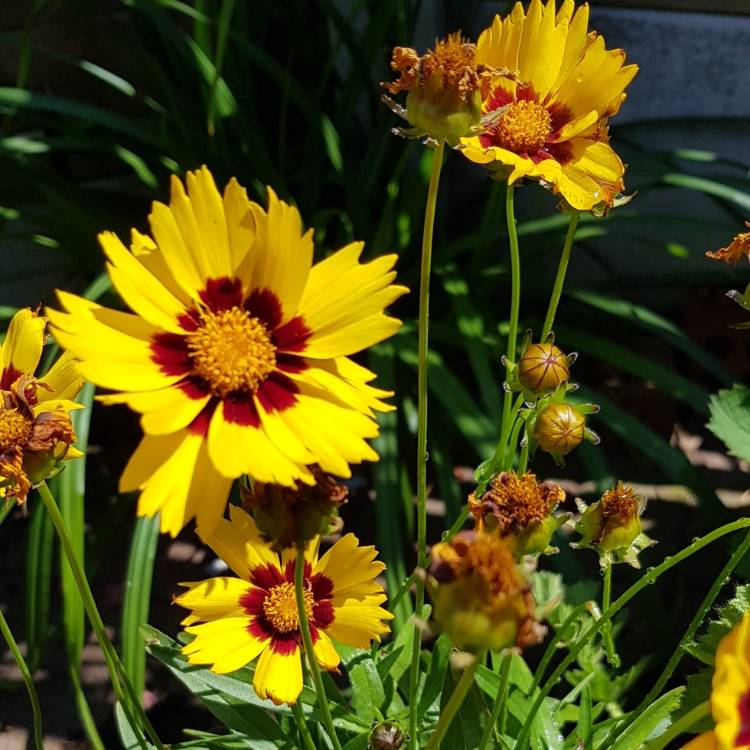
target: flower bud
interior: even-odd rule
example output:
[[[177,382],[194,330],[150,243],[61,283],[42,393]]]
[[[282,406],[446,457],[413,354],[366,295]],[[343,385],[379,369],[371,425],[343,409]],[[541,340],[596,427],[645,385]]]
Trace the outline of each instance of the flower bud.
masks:
[[[273,549],[279,551],[328,532],[338,513],[338,508],[347,500],[348,490],[316,466],[312,466],[311,470],[316,482],[311,486],[303,484],[295,488],[258,482],[243,489],[244,507],[252,514],[260,532],[273,543]]]
[[[448,635],[454,645],[460,648],[490,649],[497,651],[513,646],[522,647],[538,643],[544,631],[534,617],[535,604],[528,585],[516,563],[507,542],[495,534],[466,531],[460,533],[449,542],[437,544],[433,548],[427,583],[434,606],[433,618],[439,628]]]
[[[368,747],[372,750],[397,750],[404,745],[406,738],[406,734],[396,722],[390,721],[385,721],[376,725],[370,734],[369,738]]]
[[[543,451],[560,456],[566,455],[578,446],[584,439],[586,430],[584,416],[576,409],[567,403],[553,403],[546,407],[537,417],[534,428],[534,437]]]
[[[642,532],[641,515],[645,506],[645,501],[635,494],[632,487],[619,482],[615,487],[606,491],[600,500],[589,506],[579,502],[581,517],[575,528],[582,538],[573,546],[593,548],[599,552],[603,564],[610,562],[627,562],[638,568],[638,552],[654,543]]]
[[[477,498],[473,493],[469,498],[469,508],[475,519],[475,528],[480,531],[493,532],[508,538],[515,553],[519,556],[557,551],[549,545],[554,532],[569,516],[554,517],[553,512],[558,504],[565,500],[565,491],[558,485],[551,482],[538,483],[534,474],[528,472],[520,476],[514,472],[502,472],[491,480],[485,491]]]
[[[415,130],[407,135],[420,136],[428,135],[437,140],[445,140],[454,145],[462,137],[471,135],[482,119],[482,99],[487,95],[494,72],[492,68],[476,62],[476,46],[461,37],[460,32],[437,41],[434,49],[420,57],[414,49],[397,46],[393,52],[391,68],[400,75],[397,81],[382,84],[392,95],[407,90],[406,118]]]
[[[541,343],[528,345],[518,363],[517,377],[523,387],[535,395],[539,395],[552,392],[569,379],[570,374],[568,357],[556,346],[551,343]]]

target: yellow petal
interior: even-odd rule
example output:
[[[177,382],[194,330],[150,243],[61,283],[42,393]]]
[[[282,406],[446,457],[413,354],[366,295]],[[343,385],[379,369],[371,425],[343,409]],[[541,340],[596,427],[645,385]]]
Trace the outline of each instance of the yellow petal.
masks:
[[[716,737],[713,731],[709,731],[701,734],[694,738],[685,745],[682,746],[681,750],[718,750],[718,746]]]
[[[313,650],[318,663],[325,669],[331,671],[337,669],[340,663],[340,657],[331,640],[322,630],[319,630],[317,639],[313,646]]]
[[[251,619],[247,616],[223,617],[217,620],[187,627],[186,632],[197,636],[182,649],[191,664],[208,664],[213,672],[221,674],[232,672],[243,667],[258,656],[268,646],[268,640],[261,640],[251,635],[248,629]]]
[[[250,586],[246,581],[232,577],[216,577],[204,581],[178,584],[189,589],[174,598],[174,603],[191,611],[197,620],[206,621],[229,616],[237,616],[246,614],[240,603],[241,597],[249,590]]]
[[[553,86],[553,90],[557,90],[562,82],[566,80],[573,69],[581,59],[588,44],[588,36],[589,7],[587,2],[580,6],[570,18],[574,8],[573,0],[566,0],[559,12],[560,21],[564,18],[569,19],[564,53],[556,81]]]
[[[303,688],[301,657],[300,652],[297,648],[290,654],[275,653],[272,645],[261,654],[255,669],[253,687],[257,695],[262,699],[271,699],[276,705],[284,703],[292,704],[296,702]]]
[[[334,621],[326,628],[326,632],[333,638],[345,644],[364,649],[369,648],[372,640],[380,641],[381,637],[388,633],[390,628],[384,623],[394,617],[379,605],[385,601],[385,595],[367,597],[364,601],[350,600],[340,607],[334,607],[335,613]]]
[[[70,352],[64,352],[57,360],[44,377],[40,378],[40,382],[47,387],[37,388],[37,398],[40,402],[52,399],[74,399],[81,389],[84,383],[84,379],[80,371],[77,360]]]
[[[44,331],[46,324],[46,320],[28,308],[24,308],[15,313],[10,323],[2,345],[0,371],[0,376],[3,382],[2,388],[7,389],[21,374],[33,375],[38,365],[44,343]]]
[[[254,222],[251,210],[251,202],[248,197],[245,188],[241,187],[235,178],[232,178],[226,186],[223,198],[224,210],[226,218],[232,273],[236,274],[250,250],[254,242],[255,236]],[[249,281],[249,276],[246,280],[243,276],[243,281]]]
[[[169,290],[172,295],[188,308],[192,305],[191,297],[185,293],[184,289],[178,284],[164,258],[162,251],[150,236],[141,233],[133,227],[131,231],[131,241],[130,248],[132,253],[145,268]]]
[[[107,269],[113,285],[128,306],[150,323],[167,331],[175,333],[185,333],[178,320],[185,311],[185,307],[158,279],[153,276],[123,244],[113,232],[103,232],[97,237],[109,261]]]

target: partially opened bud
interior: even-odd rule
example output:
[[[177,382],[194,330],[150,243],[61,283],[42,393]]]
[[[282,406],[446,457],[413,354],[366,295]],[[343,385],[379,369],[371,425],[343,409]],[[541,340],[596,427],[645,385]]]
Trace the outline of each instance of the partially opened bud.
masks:
[[[593,548],[598,551],[603,565],[612,562],[627,562],[636,567],[640,567],[637,559],[639,551],[655,543],[642,532],[641,515],[645,507],[645,500],[635,494],[632,487],[619,482],[616,486],[603,494],[600,500],[589,506],[579,501],[581,517],[575,529],[581,536],[581,540],[573,546]]]
[[[569,514],[556,517],[552,514],[560,502],[565,501],[565,492],[560,486],[552,482],[537,482],[534,474],[528,473],[519,476],[516,472],[502,472],[491,480],[485,491],[478,497],[473,494],[469,497],[469,508],[474,517],[476,530],[496,533],[508,539],[516,556],[558,551],[549,545],[554,531],[568,519]]]
[[[465,39],[457,32],[442,40],[437,40],[434,49],[421,56],[412,48],[396,47],[393,52],[391,67],[400,76],[395,82],[382,84],[391,94],[407,91],[406,118],[415,130],[405,134],[416,136],[428,136],[454,144],[462,137],[471,135],[479,124],[482,116],[482,99],[488,92],[494,72],[492,68],[476,63],[476,46]]]
[[[538,395],[554,392],[562,383],[566,383],[570,375],[568,356],[552,343],[528,344],[518,363],[517,376],[522,386],[533,394]]]
[[[243,498],[246,509],[252,514],[260,532],[273,543],[273,549],[279,551],[328,532],[338,513],[338,509],[348,498],[348,489],[317,467],[312,465],[311,470],[317,483],[311,486],[303,484],[295,488],[258,482],[244,489]]]
[[[448,635],[454,645],[460,648],[489,649],[497,651],[514,646],[522,648],[539,642],[544,631],[534,617],[535,604],[528,585],[516,563],[508,544],[496,534],[466,531],[460,533],[449,542],[433,546],[427,583],[434,606],[433,617],[439,628]]]

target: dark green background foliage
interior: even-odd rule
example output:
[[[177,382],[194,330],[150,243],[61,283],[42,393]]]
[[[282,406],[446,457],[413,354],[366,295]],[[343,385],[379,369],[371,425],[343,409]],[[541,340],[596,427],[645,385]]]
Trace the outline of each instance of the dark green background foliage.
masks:
[[[399,0],[251,2],[247,0],[5,1],[0,22],[5,59],[0,61],[0,300],[6,318],[14,307],[52,301],[54,286],[111,299],[95,234],[106,227],[126,237],[131,225],[145,231],[150,201],[167,199],[169,176],[206,163],[221,186],[233,175],[262,203],[265,184],[298,205],[307,224],[314,227],[319,256],[355,238],[367,241],[366,255],[399,252],[399,279],[416,290],[419,246],[430,152],[419,143],[401,140],[389,132],[398,122],[380,100],[392,45],[413,43],[418,20],[427,5]],[[563,473],[542,455],[533,465],[538,474],[581,481],[580,493],[594,493],[617,479],[684,487],[698,505],[651,503],[662,555],[729,514],[716,496],[716,487],[744,489],[742,476],[695,467],[671,438],[676,425],[720,451],[720,443],[705,430],[710,394],[748,376],[744,334],[729,331],[742,312],[722,296],[727,287],[743,285],[743,273],[706,260],[703,253],[726,244],[750,215],[748,164],[696,147],[695,133],[748,132],[748,121],[666,119],[612,127],[613,144],[629,165],[625,183],[635,200],[602,219],[583,217],[557,322],[558,344],[582,354],[573,371],[582,398],[603,405],[591,425],[604,437],[601,447],[581,446]],[[503,188],[457,154],[450,153],[439,198],[433,282],[430,427],[430,469],[436,508],[430,542],[456,515],[470,485],[472,468],[491,454],[498,434],[509,274],[503,212]],[[394,389],[398,412],[382,417],[381,462],[358,473],[345,518],[366,541],[377,541],[388,564],[391,590],[398,588],[414,562],[411,554],[416,375],[415,292],[394,307],[405,324],[401,332],[368,356],[382,386]],[[87,475],[88,567],[96,573],[112,541],[131,536],[132,498],[114,500],[116,476],[138,436],[135,420],[123,410],[94,408]],[[522,265],[522,326],[539,330],[567,221],[548,194],[532,184],[519,194]],[[653,616],[623,635],[623,641],[664,636],[667,654],[676,636],[660,629],[677,620],[719,566],[703,559],[664,599],[651,594],[642,600]],[[34,516],[29,526],[34,584],[48,579],[52,556],[40,559],[36,552],[50,547],[48,532]],[[440,32],[479,27],[470,4],[447,3]],[[595,560],[564,550],[550,565],[566,572],[566,580],[593,574]],[[32,647],[37,655],[49,627],[49,611],[39,603],[30,609]],[[130,599],[124,625],[135,644],[143,602]],[[137,531],[136,549],[153,556],[151,527]],[[79,654],[77,631],[66,633],[72,658]],[[400,623],[409,616],[408,596],[397,605]],[[28,600],[45,602],[50,586]],[[148,600],[148,580],[135,587]],[[131,560],[129,584],[140,572]],[[378,502],[366,501],[372,488]]]

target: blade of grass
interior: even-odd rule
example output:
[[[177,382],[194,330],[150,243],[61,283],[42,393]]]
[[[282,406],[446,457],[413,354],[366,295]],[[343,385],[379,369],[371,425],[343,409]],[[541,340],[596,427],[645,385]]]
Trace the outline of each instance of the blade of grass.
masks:
[[[147,624],[149,611],[154,562],[159,533],[159,516],[141,517],[136,519],[135,526],[131,543],[125,582],[125,595],[123,605],[121,641],[122,641],[122,660],[137,696],[142,697],[145,687],[145,673],[146,655],[145,642],[140,630],[142,625]]]

